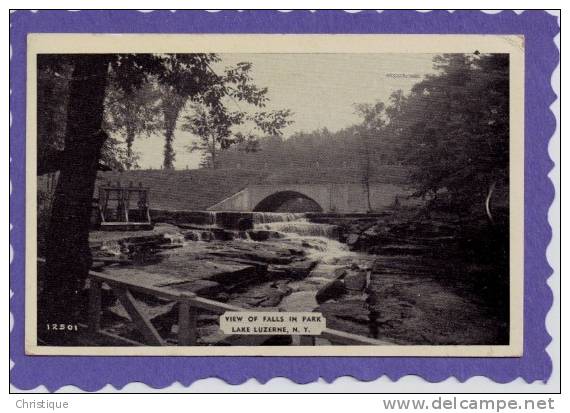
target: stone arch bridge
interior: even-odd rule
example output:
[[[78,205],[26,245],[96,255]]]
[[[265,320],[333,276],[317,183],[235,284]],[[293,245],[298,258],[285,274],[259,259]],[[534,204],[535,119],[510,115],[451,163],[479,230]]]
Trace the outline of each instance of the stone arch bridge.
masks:
[[[275,211],[286,202],[295,199],[306,199],[312,201],[318,206],[319,212],[356,213],[364,213],[368,211],[367,189],[365,185],[356,183],[339,184],[335,183],[317,183],[315,184],[276,184],[250,185],[220,202],[207,209],[211,211],[234,211],[249,212],[253,211],[268,212]],[[391,184],[375,183],[369,185],[371,210],[379,211],[395,203],[397,197],[399,202],[403,202],[408,194],[403,186]]]

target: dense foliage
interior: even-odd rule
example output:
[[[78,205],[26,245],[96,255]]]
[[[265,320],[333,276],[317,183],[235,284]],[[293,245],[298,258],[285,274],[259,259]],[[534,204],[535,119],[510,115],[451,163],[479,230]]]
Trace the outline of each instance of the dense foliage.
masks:
[[[410,96],[394,95],[390,106],[387,110],[389,119],[386,133],[395,137],[399,144],[399,158],[412,168],[411,181],[417,191],[417,195],[436,199],[445,193],[449,201],[459,206],[480,203],[495,186],[506,186],[508,181],[509,149],[509,55],[496,54],[490,55],[473,55],[453,54],[438,57],[434,60],[441,74],[429,77],[414,86]]]
[[[227,149],[233,145],[242,144],[241,149],[248,151],[255,151],[258,147],[258,140],[260,136],[280,136],[283,128],[291,123],[290,117],[291,111],[287,109],[269,111],[265,110],[253,111],[253,109],[263,109],[268,101],[267,88],[261,88],[254,84],[251,74],[252,64],[247,62],[242,62],[233,67],[226,68],[223,74],[217,77],[217,84],[203,95],[200,102],[193,104],[189,114],[184,117],[183,129],[190,132],[200,139],[187,147],[191,151],[200,151],[203,155],[202,166],[216,168],[220,167],[219,152]],[[229,105],[233,105],[235,109],[229,110]],[[244,104],[249,107],[243,109]]]

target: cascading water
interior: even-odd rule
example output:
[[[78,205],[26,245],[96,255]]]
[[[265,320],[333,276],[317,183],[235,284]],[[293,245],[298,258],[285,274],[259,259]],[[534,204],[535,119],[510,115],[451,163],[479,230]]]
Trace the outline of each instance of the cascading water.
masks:
[[[264,212],[253,212],[254,229],[260,229],[279,232],[285,234],[295,234],[303,236],[314,236],[334,239],[338,239],[338,227],[333,225],[312,223],[306,218],[308,214],[302,213],[286,213]]]
[[[207,216],[206,220],[209,225],[216,225],[216,212],[214,211],[204,211],[204,212]]]
[[[265,246],[274,251],[278,249],[303,251],[304,261],[316,263],[310,272],[301,279],[293,277],[287,281],[287,287],[291,289],[291,293],[283,297],[277,307],[285,311],[313,311],[319,306],[316,297],[319,290],[339,277],[339,271],[357,265],[357,270],[369,267],[372,258],[368,255],[350,251],[346,245],[338,241],[340,233],[338,226],[322,223],[311,222],[308,213],[298,213],[254,212],[250,215],[254,225],[252,230],[224,229],[224,214],[232,214],[222,212],[208,211],[199,216],[200,222],[185,230],[186,248],[192,249],[203,248],[206,252],[211,250],[235,252],[240,250],[239,242],[254,243],[244,249],[253,248],[262,251]],[[194,241],[203,241],[197,245]],[[252,289],[259,288],[255,284]],[[249,294],[247,289],[243,294]]]
[[[318,236],[333,239],[338,238],[338,227],[333,225],[312,223],[305,218],[298,218],[298,219],[286,221],[275,221],[270,223],[256,224],[254,227],[287,234],[295,234],[303,236]]]
[[[280,222],[286,222],[295,221],[306,217],[306,213],[286,213],[264,212],[253,212],[253,220],[254,224],[264,224]]]
[[[316,294],[320,288],[335,279],[337,270],[354,264],[366,267],[369,266],[371,258],[367,255],[351,252],[346,245],[338,241],[339,230],[337,226],[327,224],[313,223],[308,220],[306,214],[295,213],[254,213],[253,217],[254,225],[254,230],[266,230],[279,233],[278,242],[291,243],[304,249],[308,258],[318,262],[307,278],[302,280],[294,281],[288,284],[294,291],[280,302],[279,308],[285,311],[312,311],[317,307]]]

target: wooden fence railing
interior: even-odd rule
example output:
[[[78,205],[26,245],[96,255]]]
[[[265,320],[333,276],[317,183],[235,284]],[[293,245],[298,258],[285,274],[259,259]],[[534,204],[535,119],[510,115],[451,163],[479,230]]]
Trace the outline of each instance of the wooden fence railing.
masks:
[[[90,282],[89,297],[89,332],[94,336],[101,335],[129,345],[150,345],[161,346],[166,345],[165,341],[160,335],[149,319],[139,307],[130,291],[134,291],[177,302],[179,306],[178,323],[178,346],[193,346],[197,344],[197,318],[199,310],[221,315],[227,311],[238,312],[252,311],[201,297],[191,292],[184,292],[168,286],[160,286],[142,285],[134,280],[127,280],[116,277],[109,273],[89,271]],[[145,344],[111,334],[101,329],[101,288],[103,283],[107,284],[115,294],[144,338]],[[386,345],[390,343],[332,329],[325,328],[319,336],[295,336],[294,345],[314,345],[317,337],[328,339],[332,344],[353,345]]]

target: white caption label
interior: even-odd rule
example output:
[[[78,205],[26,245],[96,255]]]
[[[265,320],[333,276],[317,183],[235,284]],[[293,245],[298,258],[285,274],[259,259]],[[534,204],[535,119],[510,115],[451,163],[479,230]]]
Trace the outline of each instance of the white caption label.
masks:
[[[320,335],[326,327],[326,320],[321,313],[311,312],[227,312],[220,316],[220,327],[224,334],[233,335]]]

